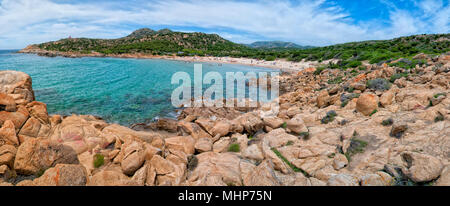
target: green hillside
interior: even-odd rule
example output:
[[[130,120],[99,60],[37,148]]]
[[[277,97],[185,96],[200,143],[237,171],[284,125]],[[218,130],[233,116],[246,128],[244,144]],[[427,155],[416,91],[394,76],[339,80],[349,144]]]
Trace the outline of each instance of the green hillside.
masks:
[[[53,51],[86,53],[97,52],[105,54],[145,53],[157,55],[169,54],[188,55],[203,55],[207,54],[212,55],[234,55],[249,49],[243,45],[237,44],[230,41],[226,40],[215,34],[191,33],[176,32],[166,29],[155,31],[148,29],[141,29],[134,32],[126,37],[117,39],[99,39],[77,38],[71,38],[63,39],[59,41],[44,43],[37,46],[42,49]]]
[[[305,49],[312,48],[314,47],[308,46],[301,46],[297,44],[291,42],[275,41],[259,41],[246,45],[252,48],[265,49]]]
[[[404,58],[410,58],[420,53],[435,55],[445,53],[450,51],[450,34],[417,35],[387,40],[355,42],[323,47],[318,47],[306,49],[292,48],[275,49],[261,48],[252,48],[248,46],[231,42],[215,34],[175,32],[167,29],[156,31],[149,29],[140,29],[125,37],[117,39],[102,39],[72,38],[40,44],[39,48],[52,51],[89,53],[96,52],[107,54],[144,53],[158,55],[198,55],[242,57],[270,60],[280,59],[286,59],[292,61],[300,61],[303,59],[309,61],[322,61],[332,59],[341,59],[340,63],[336,65],[331,65],[332,67],[343,68],[357,67],[361,65],[361,61],[368,61],[371,63],[379,63],[393,59]]]

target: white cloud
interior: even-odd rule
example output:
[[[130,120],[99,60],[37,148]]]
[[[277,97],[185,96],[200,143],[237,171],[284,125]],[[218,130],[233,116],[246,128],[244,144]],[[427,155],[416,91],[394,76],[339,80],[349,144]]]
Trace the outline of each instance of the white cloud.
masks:
[[[103,2],[93,3],[78,2],[73,4],[47,0],[0,0],[0,44],[0,48],[22,48],[28,44],[54,40],[72,35],[77,37],[112,38],[123,36],[140,26],[146,26],[151,27],[163,25],[169,25],[184,28],[195,27],[214,32],[234,41],[248,43],[253,40],[270,39],[290,41],[305,45],[323,45],[372,39],[383,39],[418,33],[449,33],[450,5],[444,5],[441,0],[428,0],[417,2],[415,10],[401,10],[393,6],[386,7],[390,12],[390,18],[387,25],[381,23],[374,20],[363,22],[352,19],[350,14],[336,4],[329,4],[324,0],[316,1],[306,0],[293,4],[286,0],[276,1],[263,0],[256,2],[222,0],[204,1],[183,1],[179,0],[157,1],[139,1],[131,3],[107,3]]]

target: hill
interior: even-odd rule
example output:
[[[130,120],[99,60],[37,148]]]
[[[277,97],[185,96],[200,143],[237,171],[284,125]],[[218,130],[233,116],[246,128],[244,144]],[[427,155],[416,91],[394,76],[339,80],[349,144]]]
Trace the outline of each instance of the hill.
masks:
[[[134,54],[138,53],[158,55],[199,56],[220,56],[241,57],[257,59],[263,59],[269,61],[277,59],[286,59],[290,61],[323,61],[333,59],[337,59],[341,60],[336,65],[328,65],[333,68],[355,68],[361,65],[363,61],[367,61],[372,64],[376,63],[387,62],[394,59],[405,58],[409,59],[404,67],[409,67],[414,66],[411,58],[420,53],[432,55],[442,54],[450,51],[450,34],[413,35],[415,36],[402,37],[390,40],[385,40],[354,42],[329,46],[304,49],[296,48],[294,44],[286,42],[259,42],[253,44],[254,48],[244,45],[235,43],[225,39],[216,34],[174,32],[168,29],[164,29],[157,31],[146,28],[137,30],[125,37],[117,39],[99,39],[77,38],[69,38],[37,45],[33,45],[27,48],[37,48],[42,51],[48,51],[68,53],[89,54],[98,53],[106,55],[125,54]],[[409,64],[410,60],[413,64]]]
[[[252,48],[269,49],[293,49],[291,48],[298,49],[302,49],[313,48],[310,46],[301,46],[297,44],[291,42],[275,41],[259,41],[246,45]]]
[[[146,28],[137,30],[125,37],[117,39],[100,39],[78,38],[69,38],[37,45],[41,49],[49,51],[70,52],[77,52],[85,54],[95,52],[106,54],[150,53],[156,55],[172,54],[185,55],[203,55],[207,54],[216,55],[230,55],[247,49],[245,46],[231,42],[223,38],[216,34],[208,34],[196,32],[192,33],[177,32],[166,29],[156,31]]]

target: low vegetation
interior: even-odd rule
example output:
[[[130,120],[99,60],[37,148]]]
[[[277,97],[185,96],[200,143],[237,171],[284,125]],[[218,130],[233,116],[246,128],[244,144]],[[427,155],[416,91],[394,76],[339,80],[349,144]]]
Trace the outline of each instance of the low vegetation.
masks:
[[[376,78],[378,79],[375,79],[367,81],[367,88],[369,88],[375,90],[382,91],[389,90],[392,84],[390,82],[385,79],[380,78]]]
[[[358,134],[355,133],[352,138],[350,144],[349,148],[348,148],[346,153],[344,154],[348,160],[349,161],[351,161],[352,156],[353,156],[358,153],[362,153],[364,152],[364,148],[368,145],[368,143],[362,140],[358,139]]]
[[[392,118],[388,118],[388,119],[383,120],[381,124],[384,126],[389,126],[393,124],[394,122]]]
[[[432,55],[444,53],[450,51],[450,41],[444,41],[450,39],[450,34],[418,35],[398,38],[390,40],[355,42],[323,47],[306,48],[254,48],[246,45],[234,43],[225,39],[215,34],[175,32],[167,29],[156,31],[149,29],[140,29],[125,37],[117,39],[102,39],[72,38],[62,39],[58,41],[40,44],[37,46],[44,50],[67,52],[78,52],[84,54],[88,54],[94,52],[105,54],[143,53],[156,55],[201,56],[218,56],[243,57],[271,61],[277,59],[284,59],[297,62],[302,60],[324,62],[322,61],[333,59],[339,59],[338,63],[325,65],[326,68],[347,70],[346,69],[350,68],[366,69],[362,66],[364,60],[370,64],[385,63],[404,68],[412,68],[425,62],[411,58],[420,53]],[[402,60],[394,63],[390,62],[400,58],[404,58]],[[321,69],[316,71],[320,73]]]
[[[330,110],[332,111],[327,112],[326,116],[323,119],[322,117],[321,123],[323,124],[327,124],[333,121],[334,121],[334,120],[337,115],[337,114],[334,110]]]
[[[229,152],[240,152],[240,145],[238,143],[234,143],[230,145],[228,149]]]
[[[275,148],[271,148],[272,151],[284,162],[295,172],[302,172],[306,177],[310,177],[310,175],[306,172],[303,170],[299,168],[298,168],[290,162],[288,161],[286,157],[285,157]]]
[[[439,116],[436,116],[434,120],[435,122],[444,121],[445,119],[446,118],[442,115],[437,115]]]
[[[93,164],[95,168],[98,168],[102,166],[103,164],[104,166],[104,156],[101,154],[95,154],[93,158]]]

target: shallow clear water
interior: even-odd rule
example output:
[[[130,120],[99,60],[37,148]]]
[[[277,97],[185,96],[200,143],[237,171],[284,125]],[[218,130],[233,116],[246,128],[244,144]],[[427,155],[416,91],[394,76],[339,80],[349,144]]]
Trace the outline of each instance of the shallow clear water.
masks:
[[[175,72],[182,71],[189,73],[193,81],[193,73],[194,63],[189,63],[178,61],[147,59],[92,58],[68,58],[58,57],[54,58],[42,57],[31,54],[18,54],[13,51],[0,51],[0,70],[15,70],[24,72],[30,75],[33,81],[33,87],[37,100],[46,103],[50,114],[61,114],[65,115],[76,114],[90,114],[99,116],[110,122],[119,123],[125,125],[142,122],[146,122],[158,116],[174,116],[174,107],[172,107],[170,99],[173,89],[180,85],[171,85],[171,77]],[[203,72],[216,71],[222,74],[225,80],[225,72],[274,71],[273,69],[269,69],[229,64],[219,65],[215,63],[203,63]]]

